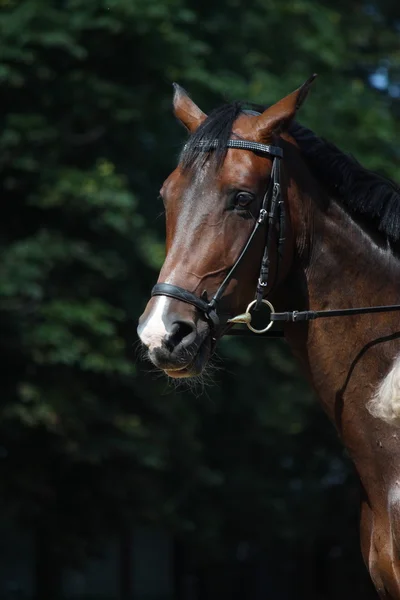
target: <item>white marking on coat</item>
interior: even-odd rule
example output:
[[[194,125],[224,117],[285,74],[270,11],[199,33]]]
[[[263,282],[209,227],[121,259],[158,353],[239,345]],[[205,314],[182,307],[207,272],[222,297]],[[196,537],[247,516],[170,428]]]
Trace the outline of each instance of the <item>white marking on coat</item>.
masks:
[[[140,331],[139,336],[143,344],[151,351],[161,347],[163,341],[168,333],[163,320],[163,316],[171,299],[165,296],[159,296],[154,299],[154,305],[151,312]]]
[[[372,415],[392,425],[400,426],[400,355],[395,358],[390,370],[379,384],[372,398],[367,404],[367,408]]]

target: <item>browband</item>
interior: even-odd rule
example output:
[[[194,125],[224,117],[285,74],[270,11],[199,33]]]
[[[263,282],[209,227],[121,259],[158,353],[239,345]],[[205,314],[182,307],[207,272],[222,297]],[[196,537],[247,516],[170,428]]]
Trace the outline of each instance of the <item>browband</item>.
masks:
[[[277,146],[268,145],[252,141],[231,139],[225,144],[226,147],[240,149],[249,150],[263,153],[282,158],[283,156],[283,149]],[[215,148],[219,146],[219,140],[202,140],[195,145],[201,150],[208,150],[211,148]],[[185,145],[184,150],[187,149]]]

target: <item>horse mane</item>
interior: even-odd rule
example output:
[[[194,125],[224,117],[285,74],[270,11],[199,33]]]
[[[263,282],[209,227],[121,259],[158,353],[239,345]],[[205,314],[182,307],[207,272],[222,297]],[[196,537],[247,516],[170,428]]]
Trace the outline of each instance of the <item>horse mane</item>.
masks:
[[[353,157],[338,149],[334,144],[319,137],[309,129],[294,122],[288,131],[295,139],[302,153],[314,174],[320,182],[325,184],[331,192],[351,214],[358,214],[366,219],[380,232],[393,241],[398,241],[400,237],[400,188],[393,181],[365,168]]]
[[[288,131],[295,139],[302,154],[314,175],[342,205],[350,215],[358,215],[368,224],[393,242],[400,241],[400,188],[392,181],[363,167],[356,159],[340,150],[332,143],[318,136],[311,130],[297,123],[293,123]],[[226,144],[231,135],[234,122],[241,113],[258,114],[265,110],[267,106],[241,102],[234,102],[222,106],[212,111],[207,118],[189,139],[184,148],[180,158],[183,168],[200,167],[209,159],[217,169],[222,165],[227,151]]]

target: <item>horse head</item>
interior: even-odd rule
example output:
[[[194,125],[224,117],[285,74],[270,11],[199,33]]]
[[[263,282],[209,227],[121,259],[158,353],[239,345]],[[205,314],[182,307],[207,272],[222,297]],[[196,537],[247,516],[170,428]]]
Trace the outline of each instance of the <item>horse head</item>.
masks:
[[[292,140],[287,131],[304,99],[315,76],[313,76],[298,89],[260,113],[235,103],[218,108],[208,116],[195,104],[184,90],[176,84],[173,103],[175,116],[188,130],[190,137],[181,154],[178,165],[165,181],[160,192],[165,207],[166,221],[166,258],[150,300],[139,322],[138,333],[143,344],[147,347],[150,360],[173,378],[190,377],[201,373],[214,349],[217,340],[232,327],[232,320],[255,299],[255,308],[259,308],[262,300],[278,287],[290,268],[292,241],[293,211],[286,207],[289,186],[280,166],[284,149]]]

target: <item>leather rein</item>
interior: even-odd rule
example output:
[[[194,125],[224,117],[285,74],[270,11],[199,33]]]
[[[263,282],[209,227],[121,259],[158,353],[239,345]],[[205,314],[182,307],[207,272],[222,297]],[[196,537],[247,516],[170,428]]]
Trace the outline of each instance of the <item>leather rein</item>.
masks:
[[[283,331],[267,333],[271,326],[277,321],[290,322],[296,323],[302,321],[341,316],[349,316],[368,313],[388,312],[400,310],[400,305],[390,305],[332,310],[275,312],[273,305],[264,297],[268,284],[270,261],[270,252],[272,240],[272,231],[276,229],[278,234],[277,251],[277,266],[275,274],[275,279],[284,250],[286,225],[284,201],[281,194],[281,180],[280,161],[283,157],[283,151],[281,147],[243,140],[229,139],[226,147],[253,151],[273,157],[272,167],[270,180],[262,202],[258,216],[252,231],[246,243],[235,262],[209,302],[205,290],[200,297],[185,289],[168,283],[158,283],[152,288],[151,296],[167,296],[192,305],[202,312],[214,331],[219,326],[228,323],[233,324],[242,323],[246,324],[250,331],[230,329],[223,334],[228,335],[241,335],[252,332],[270,337],[283,337]],[[264,249],[254,300],[250,303],[244,313],[223,322],[218,309],[220,300],[247,252],[257,232],[266,223],[267,225],[266,243]],[[260,309],[262,305],[267,305],[271,312],[269,316],[270,320],[266,327],[258,330],[251,325],[252,317],[252,312]],[[216,147],[219,142],[215,141],[211,145]]]

